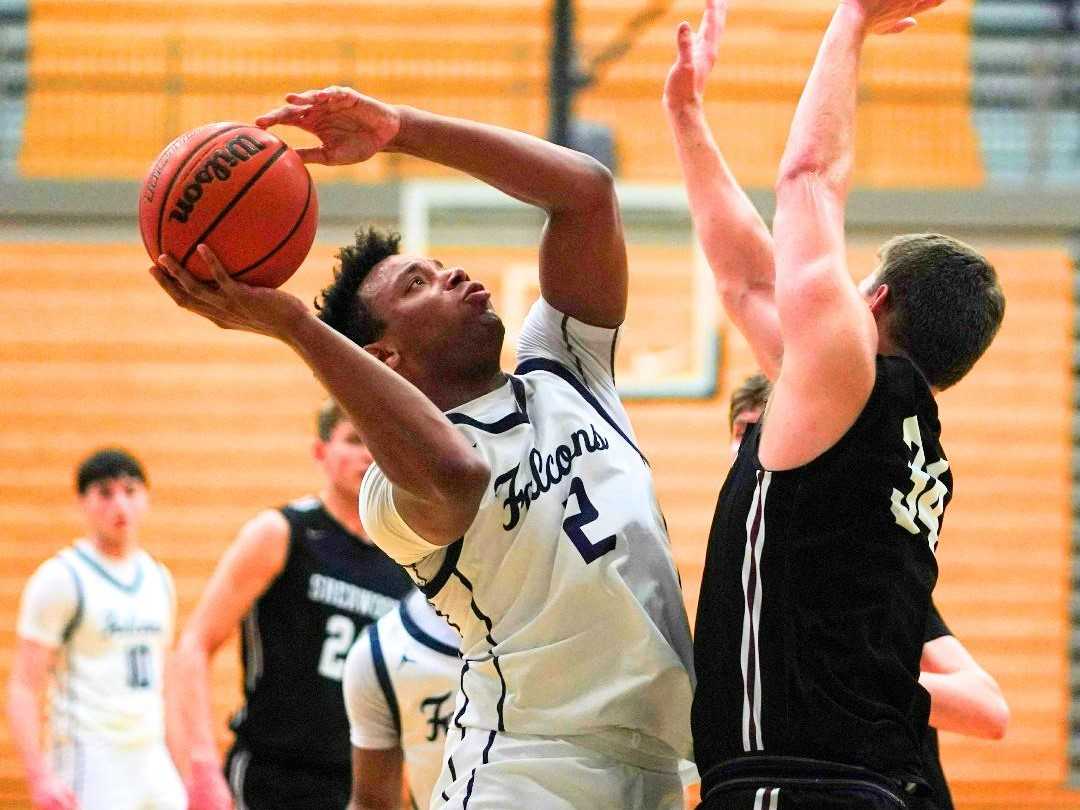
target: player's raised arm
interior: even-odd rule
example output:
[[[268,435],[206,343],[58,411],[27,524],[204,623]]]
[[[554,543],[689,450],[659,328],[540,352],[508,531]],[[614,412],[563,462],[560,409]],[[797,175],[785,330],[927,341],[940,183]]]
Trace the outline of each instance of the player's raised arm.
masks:
[[[791,468],[808,462],[836,442],[851,426],[867,400],[874,384],[878,335],[872,313],[847,272],[844,231],[845,206],[854,162],[855,118],[858,70],[863,42],[870,33],[897,33],[915,24],[912,15],[940,4],[943,0],[842,0],[832,18],[796,112],[776,185],[777,209],[773,230],[776,246],[775,297],[784,349],[783,365],[772,399],[760,451],[762,463],[771,468]]]
[[[748,340],[761,368],[772,379],[778,372],[783,349],[773,293],[774,263],[772,238],[762,218],[731,172],[707,123],[703,102],[706,80],[715,60],[726,22],[728,0],[707,0],[701,24],[695,33],[685,21],[677,31],[677,58],[666,79],[663,102],[682,168],[694,226],[712,270],[726,313]]]
[[[615,327],[624,320],[627,292],[627,271],[622,229],[612,176],[601,164],[586,155],[513,130],[382,103],[349,88],[335,87],[288,96],[289,104],[258,119],[258,125],[289,124],[304,128],[322,138],[323,146],[299,152],[307,162],[334,164],[363,161],[379,150],[405,153],[468,173],[515,198],[544,210],[549,215],[540,249],[540,282],[545,300],[564,313],[593,325]]]

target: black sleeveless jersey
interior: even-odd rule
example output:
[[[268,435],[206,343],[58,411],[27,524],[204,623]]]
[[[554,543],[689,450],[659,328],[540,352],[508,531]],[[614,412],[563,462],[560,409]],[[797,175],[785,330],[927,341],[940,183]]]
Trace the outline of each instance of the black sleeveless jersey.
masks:
[[[348,725],[341,685],[345,657],[362,629],[396,607],[398,601],[413,588],[405,572],[378,548],[359,539],[331,517],[318,498],[300,499],[280,509],[290,525],[289,547],[284,568],[257,601],[241,625],[245,704],[229,723],[240,744],[255,755],[290,763],[347,766],[351,757]]]
[[[938,574],[934,553],[942,516],[953,482],[940,445],[937,407],[926,382],[909,360],[878,356],[874,389],[852,428],[822,455],[798,469],[770,472],[757,461],[761,425],[749,429],[720,495],[710,534],[696,624],[695,662],[698,681],[692,715],[695,754],[703,779],[713,767],[720,773],[756,757],[798,757],[867,768],[891,779],[920,781],[920,750],[927,725],[930,698],[917,681],[930,595]]]

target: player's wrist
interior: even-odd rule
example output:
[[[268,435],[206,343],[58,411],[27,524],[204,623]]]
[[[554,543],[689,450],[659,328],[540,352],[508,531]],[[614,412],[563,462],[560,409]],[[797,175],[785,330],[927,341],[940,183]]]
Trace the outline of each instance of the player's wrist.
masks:
[[[663,101],[665,110],[677,137],[695,133],[704,125],[705,121],[702,100],[698,96],[671,98],[665,96]]]
[[[397,120],[397,132],[380,151],[412,154],[412,136],[416,127],[416,119],[421,112],[415,108],[404,105],[393,105]]]
[[[274,313],[269,328],[272,336],[295,348],[303,345],[303,337],[306,332],[320,323],[316,315],[299,299],[289,295],[289,299],[280,310]]]
[[[873,22],[863,3],[859,0],[840,0],[834,19],[839,20],[853,27],[858,36],[865,38],[870,32]]]

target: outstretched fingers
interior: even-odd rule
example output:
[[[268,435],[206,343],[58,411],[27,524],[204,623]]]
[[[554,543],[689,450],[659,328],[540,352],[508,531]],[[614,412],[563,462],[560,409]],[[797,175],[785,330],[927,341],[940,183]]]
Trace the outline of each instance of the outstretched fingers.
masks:
[[[265,128],[278,124],[302,125],[315,112],[334,112],[354,106],[358,101],[360,94],[348,87],[332,86],[323,89],[306,91],[299,93],[291,93],[286,96],[287,104],[272,110],[258,117],[255,122],[258,127]]]
[[[678,56],[677,63],[679,68],[684,69],[693,69],[693,32],[689,23],[683,20],[680,24],[677,30],[677,38]]]
[[[331,111],[336,111],[355,106],[359,99],[359,93],[351,88],[336,86],[332,86],[319,90],[307,91],[300,93],[287,95],[286,99],[290,104],[306,106],[322,106]]]
[[[918,24],[916,17],[924,13],[940,6],[946,1],[944,0],[914,0],[908,9],[908,15],[884,27],[880,32],[886,34],[894,34],[902,32],[914,27]]]
[[[330,159],[325,148],[321,147],[311,147],[307,148],[300,148],[294,149],[304,163],[330,165]]]
[[[169,296],[174,302],[180,306],[185,306],[187,296],[185,292],[171,275],[164,271],[160,265],[152,265],[149,269],[150,274],[158,284]]]
[[[293,104],[288,104],[272,110],[256,118],[255,125],[264,128],[278,124],[293,124],[301,122],[310,110],[310,106]]]
[[[197,278],[172,257],[163,253],[158,259],[158,268],[167,276],[175,291],[179,292],[183,300],[178,300],[174,297],[180,305],[205,315],[219,313],[223,308],[219,285],[212,282],[204,282]]]
[[[885,30],[883,33],[888,34],[897,34],[914,27],[918,24],[916,19],[913,17],[907,17],[897,22],[891,27]]]
[[[912,12],[912,16],[913,16],[940,6],[946,1],[944,0],[920,0],[916,7]]]
[[[215,271],[216,288],[209,283],[201,282],[193,276],[168,255],[162,255],[158,263],[149,269],[150,274],[175,303],[181,307],[204,317],[223,329],[242,329],[240,321],[230,315],[222,305],[219,291],[223,282]],[[214,270],[214,263],[221,267],[211,252],[213,264],[200,249],[200,254]],[[225,276],[224,282],[235,284],[228,276],[226,272],[222,270]]]
[[[197,251],[199,255],[208,266],[210,268],[213,280],[217,283],[219,289],[227,296],[235,287],[237,282],[231,277],[218,258],[209,246],[204,243],[200,243],[197,247]]]
[[[158,257],[158,267],[162,269],[164,273],[168,275],[173,284],[185,294],[190,299],[200,301],[204,300],[206,285],[199,280],[170,255],[163,254]]]
[[[718,49],[720,40],[726,24],[727,8],[727,0],[707,0],[699,32],[706,48],[710,54],[715,55]]]

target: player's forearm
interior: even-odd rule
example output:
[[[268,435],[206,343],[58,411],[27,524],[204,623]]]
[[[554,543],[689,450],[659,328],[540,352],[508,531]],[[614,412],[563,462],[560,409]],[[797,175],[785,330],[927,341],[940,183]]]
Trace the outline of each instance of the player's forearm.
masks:
[[[597,161],[579,152],[558,146],[528,134],[492,125],[438,115],[408,107],[401,107],[401,129],[387,150],[407,154],[465,172],[515,198],[549,212],[588,209],[597,197],[614,198],[610,173]]]
[[[220,759],[213,728],[210,681],[210,655],[197,640],[188,635],[184,635],[170,658],[170,668],[167,676],[170,683],[167,699],[167,721],[172,720],[175,725],[169,732],[175,741],[181,741],[187,748],[187,764],[193,766],[195,762],[211,762],[219,766]]]
[[[693,223],[714,277],[720,298],[728,315],[749,341],[761,367],[771,378],[778,371],[782,346],[773,303],[775,266],[774,245],[771,233],[752,202],[736,180],[714,139],[700,105],[688,104],[667,109],[668,119],[672,129],[687,191]]]
[[[46,756],[41,750],[42,728],[42,695],[30,686],[13,678],[9,685],[8,698],[8,719],[12,741],[22,760],[28,780],[32,783],[51,773]]]
[[[759,213],[732,173],[717,144],[700,108],[668,110],[668,119],[672,129],[688,195],[692,220],[721,291],[728,287],[771,287],[773,282],[773,250],[772,237]]]
[[[1008,706],[996,683],[989,675],[981,672],[960,671],[945,674],[924,672],[920,675],[920,682],[931,695],[930,725],[938,729],[988,739],[999,739],[1004,736],[1009,720]]]
[[[418,389],[383,363],[310,315],[293,323],[287,339],[358,428],[369,451],[391,483],[418,498],[435,504],[456,502],[479,497],[478,490],[486,486],[489,472],[484,461],[437,407]]]
[[[786,357],[793,348],[807,358],[807,367],[815,370],[805,378],[845,371],[847,381],[860,380],[851,390],[858,393],[849,402],[862,398],[862,385],[873,380],[873,358],[877,340],[876,325],[847,273],[844,234],[846,199],[854,156],[854,128],[859,57],[867,29],[863,13],[842,1],[828,28],[795,115],[776,186],[776,213],[772,224],[776,248],[775,299]]]
[[[812,175],[841,198],[845,197],[850,183],[854,160],[855,121],[858,73],[862,46],[867,34],[867,22],[859,9],[842,2],[837,9],[827,30],[807,83],[798,105],[779,172],[778,186]]]
[[[182,680],[180,676],[179,660],[176,651],[170,651],[167,656],[164,686],[163,688],[165,723],[165,736],[166,746],[181,777],[186,780],[190,772],[191,744],[188,735],[187,724],[184,720],[180,684]]]

